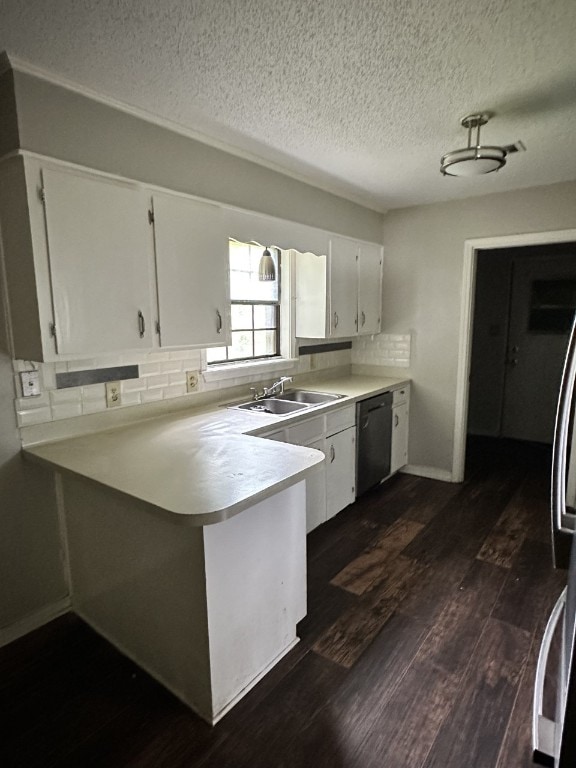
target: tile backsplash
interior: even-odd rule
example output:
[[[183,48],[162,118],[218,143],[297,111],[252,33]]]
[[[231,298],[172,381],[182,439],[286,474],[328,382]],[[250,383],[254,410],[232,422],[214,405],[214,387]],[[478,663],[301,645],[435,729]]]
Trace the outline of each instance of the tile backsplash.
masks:
[[[33,363],[21,360],[14,361],[16,399],[15,406],[18,426],[25,427],[91,414],[107,412],[105,383],[91,383],[62,387],[58,386],[57,379],[61,383],[63,374],[95,372],[122,366],[137,366],[137,377],[121,380],[121,405],[113,409],[145,405],[177,398],[186,398],[192,406],[199,394],[246,385],[247,389],[251,384],[268,383],[284,373],[294,376],[312,371],[351,366],[351,349],[346,349],[301,356],[296,362],[288,362],[285,371],[280,368],[262,373],[256,369],[238,369],[235,376],[216,380],[209,374],[205,377],[202,372],[202,350],[186,350],[139,353],[54,363]],[[22,397],[19,373],[34,369],[39,369],[41,395],[34,397]],[[186,393],[186,371],[200,371],[198,391]],[[93,381],[96,376],[83,375],[80,380]]]
[[[411,340],[410,334],[386,334],[382,333],[371,336],[361,336],[352,341],[352,364],[357,365],[363,365],[408,368],[410,364]]]

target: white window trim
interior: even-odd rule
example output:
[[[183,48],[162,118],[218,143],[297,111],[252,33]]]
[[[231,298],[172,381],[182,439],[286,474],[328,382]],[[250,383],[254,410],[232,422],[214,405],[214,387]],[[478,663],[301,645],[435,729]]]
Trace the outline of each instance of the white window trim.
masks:
[[[238,378],[252,374],[256,376],[264,376],[294,369],[299,361],[296,354],[295,319],[295,276],[293,267],[295,263],[295,251],[283,251],[281,260],[282,278],[280,309],[280,321],[281,337],[280,342],[281,356],[268,359],[261,359],[208,365],[205,350],[201,351],[201,370],[204,381],[208,383]]]

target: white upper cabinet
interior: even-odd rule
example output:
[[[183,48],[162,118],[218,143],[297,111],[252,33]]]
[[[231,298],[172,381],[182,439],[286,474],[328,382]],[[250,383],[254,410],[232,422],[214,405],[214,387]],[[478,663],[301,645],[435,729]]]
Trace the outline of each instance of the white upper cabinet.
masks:
[[[330,243],[329,277],[330,335],[335,338],[347,338],[357,334],[357,306],[358,284],[357,264],[359,247],[357,243],[346,238],[332,237]]]
[[[355,241],[345,237],[331,236],[328,255],[315,255],[311,253],[298,253],[296,261],[296,336],[303,338],[348,338],[361,334],[371,334],[380,332],[381,301],[382,247],[375,244]]]
[[[158,295],[160,343],[162,347],[187,346],[219,346],[230,343],[228,244],[228,237],[222,209],[216,205],[200,202],[184,197],[162,193],[153,195],[154,226]]]
[[[149,349],[152,345],[154,317],[151,284],[151,244],[146,222],[146,198],[138,188],[86,174],[44,168],[42,176],[51,287],[53,302],[56,347],[58,354],[82,354],[88,355],[132,349]]]
[[[358,270],[358,334],[374,334],[380,332],[381,320],[382,274],[382,248],[376,244],[361,243],[359,251]]]

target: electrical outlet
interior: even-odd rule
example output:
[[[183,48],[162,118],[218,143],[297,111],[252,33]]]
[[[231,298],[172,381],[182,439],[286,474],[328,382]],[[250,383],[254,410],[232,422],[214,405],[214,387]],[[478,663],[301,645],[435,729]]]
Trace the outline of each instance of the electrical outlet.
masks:
[[[115,407],[121,405],[121,396],[120,381],[113,381],[111,382],[106,382],[106,403],[107,407]]]
[[[186,384],[187,392],[193,392],[197,390],[199,385],[199,376],[198,371],[186,371]]]
[[[39,373],[36,369],[33,371],[25,371],[20,373],[21,384],[23,397],[39,396],[41,394],[40,390]]]

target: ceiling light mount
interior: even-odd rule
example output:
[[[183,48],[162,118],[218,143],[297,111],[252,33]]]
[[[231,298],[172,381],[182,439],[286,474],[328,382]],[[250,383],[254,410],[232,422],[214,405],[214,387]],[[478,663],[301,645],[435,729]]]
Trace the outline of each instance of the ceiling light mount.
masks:
[[[462,126],[468,130],[468,144],[466,148],[456,150],[446,153],[441,159],[440,171],[443,175],[458,176],[473,176],[486,174],[498,170],[506,164],[507,148],[503,147],[482,145],[480,139],[480,128],[487,123],[491,116],[488,112],[470,114],[462,118],[460,122]],[[476,129],[475,142],[473,144],[473,133]]]

